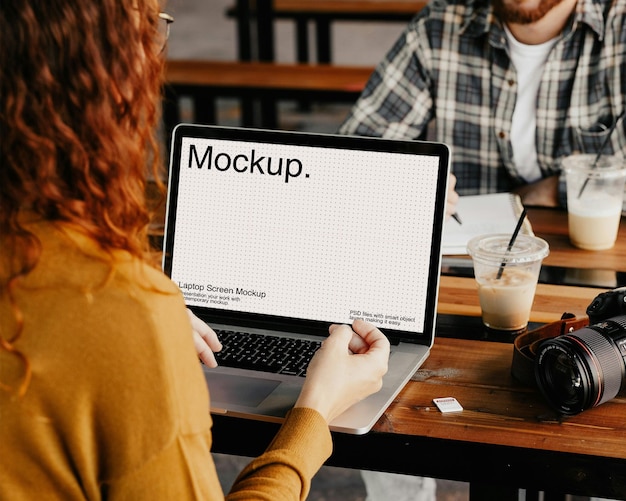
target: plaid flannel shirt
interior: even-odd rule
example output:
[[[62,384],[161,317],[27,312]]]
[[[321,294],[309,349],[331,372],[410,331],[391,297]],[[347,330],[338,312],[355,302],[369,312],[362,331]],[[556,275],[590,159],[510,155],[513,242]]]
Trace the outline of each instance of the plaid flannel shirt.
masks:
[[[516,71],[509,57],[506,37],[501,22],[495,17],[489,0],[434,0],[413,19],[372,75],[363,92],[340,129],[340,133],[403,139],[416,139],[425,136],[429,123],[434,119],[434,139],[448,144],[452,151],[452,170],[457,178],[457,191],[462,195],[509,191],[524,183],[514,163],[509,133],[517,94]],[[626,0],[579,0],[576,9],[547,59],[537,98],[536,148],[539,166],[544,177],[559,174],[561,159],[574,152],[597,152],[606,136],[606,131],[626,107]],[[605,152],[626,155],[626,120],[622,117],[605,148]],[[565,201],[564,182],[561,182],[561,204]]]

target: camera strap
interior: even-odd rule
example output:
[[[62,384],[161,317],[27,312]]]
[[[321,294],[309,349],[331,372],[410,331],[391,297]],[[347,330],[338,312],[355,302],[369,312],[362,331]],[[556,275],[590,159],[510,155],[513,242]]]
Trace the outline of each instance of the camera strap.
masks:
[[[532,386],[536,386],[534,371],[534,360],[537,348],[541,341],[568,333],[589,325],[589,318],[585,316],[578,318],[573,313],[563,313],[560,320],[546,324],[538,328],[521,334],[515,338],[511,369],[511,373],[514,378],[525,385]]]

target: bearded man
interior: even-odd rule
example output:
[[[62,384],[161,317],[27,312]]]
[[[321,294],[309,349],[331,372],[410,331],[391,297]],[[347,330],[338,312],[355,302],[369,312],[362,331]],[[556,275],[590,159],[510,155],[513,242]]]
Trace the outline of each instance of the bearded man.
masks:
[[[519,193],[525,205],[557,206],[565,204],[565,185],[560,175],[562,158],[576,152],[595,153],[602,147],[604,152],[626,156],[626,122],[623,113],[626,102],[626,0],[433,0],[413,19],[373,73],[364,91],[340,128],[340,133],[402,139],[428,138],[447,143],[452,151],[447,213],[453,215],[458,196],[510,191]],[[367,501],[434,501],[436,487],[433,479],[364,471],[362,476],[367,489]],[[616,126],[605,145],[605,139],[616,120]]]
[[[556,206],[565,204],[565,188],[560,176],[562,158],[576,152],[597,153],[616,120],[616,126],[602,152],[626,156],[626,121],[623,114],[626,101],[626,0],[433,0],[412,21],[376,69],[361,96],[340,128],[340,133],[406,139],[429,138],[449,144],[453,153],[448,212],[452,214],[458,196],[510,191],[519,193],[526,205]]]

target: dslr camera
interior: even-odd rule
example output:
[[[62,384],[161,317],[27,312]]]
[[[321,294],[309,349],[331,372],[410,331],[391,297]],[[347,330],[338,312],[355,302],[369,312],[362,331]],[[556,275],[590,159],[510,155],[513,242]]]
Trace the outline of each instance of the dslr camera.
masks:
[[[537,349],[535,360],[535,376],[538,387],[546,400],[559,414],[572,416],[612,399],[620,392],[626,379],[626,287],[622,287],[598,295],[587,308],[590,324],[586,327],[543,341]]]

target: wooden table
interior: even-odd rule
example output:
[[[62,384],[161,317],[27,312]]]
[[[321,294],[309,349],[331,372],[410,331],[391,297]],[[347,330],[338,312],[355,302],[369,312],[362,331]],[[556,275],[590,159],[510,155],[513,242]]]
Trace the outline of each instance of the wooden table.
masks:
[[[334,434],[334,452],[328,464],[337,466],[395,472],[470,482],[471,499],[501,500],[518,499],[518,488],[555,493],[563,499],[563,493],[626,499],[626,397],[623,393],[613,400],[573,417],[562,419],[550,410],[536,390],[515,381],[510,374],[513,347],[509,342],[477,340],[475,332],[482,329],[476,289],[472,277],[447,275],[442,277],[438,309],[442,324],[430,356],[368,434],[360,436]],[[550,242],[551,252],[545,264],[569,269],[619,271],[626,269],[626,226],[622,220],[618,243],[613,250],[598,252],[581,251],[572,247],[566,237],[566,214],[560,210],[530,209],[529,214],[535,233]],[[278,425],[214,415],[214,452],[253,456],[261,453],[277,430]],[[584,316],[586,307],[603,288],[562,285],[558,283],[541,283],[538,287],[531,316],[531,322],[542,323],[558,319],[564,311]],[[433,405],[432,398],[454,396],[464,407],[464,412],[444,415]]]
[[[180,102],[183,97],[189,100],[194,123],[217,124],[217,102],[219,98],[230,97],[238,99],[241,106],[241,116],[240,125],[244,127],[278,128],[279,114],[277,102],[288,100],[301,100],[352,104],[357,100],[374,68],[354,66],[319,65],[248,61],[171,60],[166,64],[166,84],[164,89],[163,112],[164,137],[169,141],[174,126],[181,122]],[[258,110],[253,104],[258,101]]]
[[[539,281],[548,284],[585,286],[608,289],[626,285],[626,221],[623,217],[620,224],[619,237],[614,248],[608,251],[586,251],[574,248],[569,242],[566,214],[560,209],[532,208],[528,209],[528,217],[532,224],[534,232],[545,239],[548,243],[550,248],[550,254],[544,259]],[[471,261],[468,256],[445,256],[443,262],[443,274],[455,276],[473,276]]]

